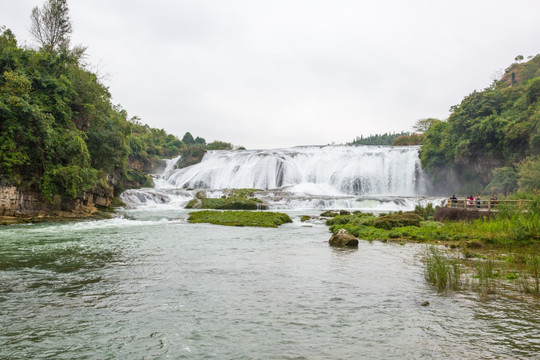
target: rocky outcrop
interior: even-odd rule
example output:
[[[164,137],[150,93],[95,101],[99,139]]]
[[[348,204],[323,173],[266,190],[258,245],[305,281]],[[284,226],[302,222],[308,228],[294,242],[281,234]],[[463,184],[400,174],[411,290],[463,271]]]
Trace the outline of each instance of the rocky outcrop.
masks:
[[[333,236],[329,239],[329,242],[330,246],[341,247],[357,247],[359,242],[357,238],[343,229],[338,230],[335,234],[331,235]]]
[[[96,206],[101,207],[108,207],[111,202],[112,194],[102,191],[97,194],[88,192],[81,194],[77,199],[63,199],[60,195],[56,195],[52,204],[41,197],[39,193],[33,191],[20,189],[14,186],[0,186],[0,216],[9,217],[82,217],[89,216],[97,211]]]

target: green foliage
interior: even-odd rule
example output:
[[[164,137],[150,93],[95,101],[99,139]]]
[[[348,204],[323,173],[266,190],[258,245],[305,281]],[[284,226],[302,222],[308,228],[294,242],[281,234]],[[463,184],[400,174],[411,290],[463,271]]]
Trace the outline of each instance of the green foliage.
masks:
[[[397,138],[401,136],[407,136],[410,134],[407,132],[401,132],[399,133],[390,133],[371,135],[367,137],[363,137],[363,135],[359,137],[352,141],[349,145],[392,145]]]
[[[392,146],[408,146],[421,145],[423,140],[423,134],[418,134],[414,133],[416,134],[404,135],[400,136],[393,141]]]
[[[397,227],[412,226],[420,226],[420,222],[424,219],[422,217],[414,213],[395,213],[382,216],[380,216],[374,220],[373,225],[374,227],[382,229],[390,230]]]
[[[533,200],[526,203],[515,202],[513,206],[499,206],[499,211],[495,213],[456,209],[443,207],[437,209],[434,218],[439,219],[443,218],[444,223],[437,221],[423,221],[422,217],[414,213],[393,213],[376,217],[370,214],[358,213],[348,216],[337,216],[329,221],[330,231],[334,233],[343,228],[358,238],[368,240],[381,240],[404,239],[422,242],[432,242],[449,241],[475,243],[480,246],[485,245],[504,247],[512,245],[523,246],[540,241],[540,197],[536,196]],[[443,217],[440,213],[444,211],[446,215]],[[456,210],[460,214],[455,216]]]
[[[181,152],[182,157],[181,157],[176,166],[179,168],[187,167],[198,163],[202,161],[202,159],[206,153],[206,149],[199,147],[192,146],[184,149]]]
[[[480,92],[476,91],[465,97],[460,104],[452,107],[450,116],[447,122],[434,121],[425,132],[421,152],[421,162],[424,169],[430,173],[435,184],[441,184],[448,191],[452,185],[461,184],[462,189],[482,189],[488,185],[498,191],[507,192],[516,187],[511,168],[527,157],[540,154],[540,100],[540,54],[527,62],[510,65],[502,79],[494,82],[492,86]],[[530,183],[526,188],[539,185]]]
[[[486,187],[486,191],[493,194],[501,193],[507,195],[515,190],[517,186],[518,180],[518,175],[513,167],[503,167],[494,169],[492,173],[493,177],[490,183]]]
[[[226,198],[213,198],[195,199],[189,202],[186,206],[187,209],[194,208],[210,209],[225,210],[255,210],[266,209],[266,206],[261,204],[261,200],[254,198],[246,199],[248,198],[234,197],[230,197]]]
[[[232,150],[233,148],[232,144],[226,142],[220,141],[213,141],[213,142],[206,145],[206,149],[209,150]]]
[[[44,49],[39,51],[18,47],[14,35],[8,30],[2,27],[0,37],[0,170],[2,181],[38,191],[51,202],[58,193],[72,199],[87,190],[109,188],[106,179],[110,179],[117,192],[127,187],[152,184],[147,176],[127,167],[133,162],[152,162],[159,158],[176,156],[185,145],[178,139],[162,130],[152,129],[145,125],[127,120],[127,113],[119,107],[111,104],[111,97],[106,87],[99,83],[96,75],[88,71],[79,61],[84,50],[80,48],[71,51],[66,48],[66,39],[59,38],[50,43],[43,44]],[[46,6],[67,6],[64,1],[49,1]]]
[[[534,157],[529,157],[522,161],[518,166],[518,182],[520,191],[532,191],[540,189],[540,156],[532,156]]]
[[[191,223],[207,223],[220,225],[235,226],[271,227],[275,228],[285,223],[291,223],[292,221],[288,215],[283,213],[250,211],[218,211],[204,210],[190,213],[188,220]]]
[[[432,203],[428,203],[424,208],[422,205],[417,205],[415,208],[414,213],[422,217],[423,219],[428,220],[432,219],[435,213],[436,209],[434,208]]]
[[[426,132],[432,125],[440,120],[433,118],[427,118],[423,119],[419,119],[415,124],[413,128],[416,132],[422,134]]]
[[[349,223],[354,217],[354,215],[337,215],[332,218],[327,220],[326,221],[326,225],[330,226],[335,225],[340,225]]]
[[[191,145],[195,144],[195,141],[191,133],[190,132],[186,132],[183,137],[182,140],[187,146],[191,146]]]
[[[252,196],[258,189],[243,188],[241,189],[229,189],[224,197],[220,198],[206,198],[204,194],[197,193],[196,198],[190,201],[186,206],[187,209],[199,208],[204,209],[231,210],[263,210],[267,209],[267,206],[263,204],[261,200]]]

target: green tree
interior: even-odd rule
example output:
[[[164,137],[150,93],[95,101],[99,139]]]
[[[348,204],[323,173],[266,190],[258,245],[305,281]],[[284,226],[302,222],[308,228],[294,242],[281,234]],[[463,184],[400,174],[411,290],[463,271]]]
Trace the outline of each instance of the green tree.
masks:
[[[413,127],[413,130],[418,133],[424,133],[428,130],[431,125],[440,120],[433,118],[423,118],[425,119],[421,119],[417,120],[417,121]]]
[[[518,183],[520,191],[536,191],[540,190],[540,156],[532,156],[534,157],[529,157],[521,162],[518,167]]]
[[[516,171],[513,167],[502,167],[493,170],[493,178],[489,184],[487,185],[486,190],[491,193],[502,193],[506,195],[512,192],[517,188],[518,180],[518,175]]]
[[[186,132],[183,137],[182,140],[182,142],[189,146],[194,144],[195,142],[195,141],[191,133],[190,132]]]

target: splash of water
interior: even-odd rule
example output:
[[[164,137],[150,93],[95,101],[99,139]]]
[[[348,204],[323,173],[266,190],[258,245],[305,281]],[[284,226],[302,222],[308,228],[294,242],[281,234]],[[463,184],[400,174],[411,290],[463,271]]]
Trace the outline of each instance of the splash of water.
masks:
[[[379,195],[410,196],[419,195],[424,192],[425,178],[420,166],[417,147],[360,146],[356,147],[333,146],[323,147],[303,147],[269,150],[219,151],[209,151],[200,163],[183,169],[171,170],[163,175],[167,186],[177,188],[223,189],[228,188],[256,188],[265,190],[281,188],[291,192],[315,195]]]

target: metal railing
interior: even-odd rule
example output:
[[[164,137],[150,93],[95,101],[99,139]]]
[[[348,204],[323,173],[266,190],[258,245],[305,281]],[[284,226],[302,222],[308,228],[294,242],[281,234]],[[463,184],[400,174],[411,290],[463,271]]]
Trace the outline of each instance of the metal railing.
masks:
[[[463,209],[496,211],[502,204],[509,204],[517,206],[520,209],[524,209],[526,204],[532,200],[493,200],[489,199],[485,200],[479,199],[481,200],[455,199],[448,199],[446,203],[446,207],[451,208],[458,208]]]

